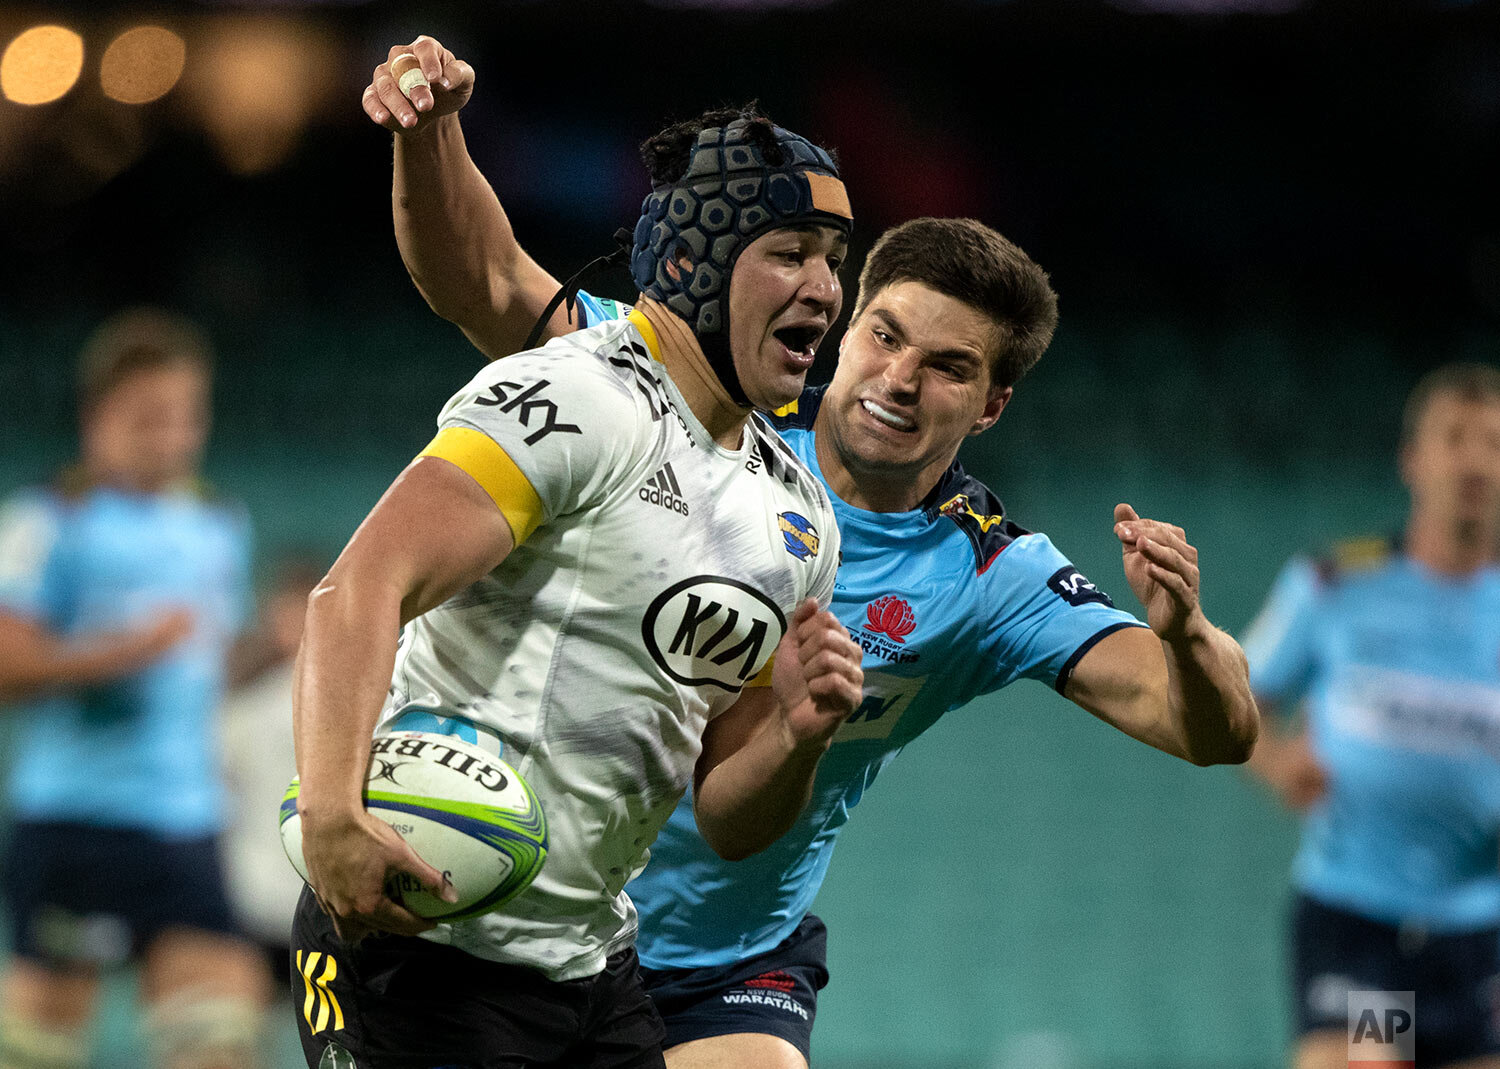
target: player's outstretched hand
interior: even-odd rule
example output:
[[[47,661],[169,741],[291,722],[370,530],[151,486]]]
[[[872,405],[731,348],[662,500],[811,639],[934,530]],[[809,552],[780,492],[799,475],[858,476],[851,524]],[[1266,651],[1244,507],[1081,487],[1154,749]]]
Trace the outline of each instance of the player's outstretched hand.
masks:
[[[475,76],[472,66],[456,57],[432,37],[424,35],[409,44],[391,47],[386,61],[376,67],[370,83],[363,92],[362,106],[373,122],[398,134],[424,128],[435,118],[456,112],[466,104],[473,92]],[[397,57],[408,53],[416,57],[427,84],[411,87],[409,98],[402,93],[392,66]]]
[[[860,650],[841,623],[827,610],[819,610],[815,599],[807,598],[798,607],[777,650],[772,682],[775,694],[794,742],[827,741],[854,709],[861,698],[863,682]]]
[[[1130,504],[1120,503],[1114,509],[1114,530],[1122,545],[1124,571],[1130,586],[1147,611],[1147,622],[1160,639],[1171,641],[1187,636],[1193,627],[1206,623],[1200,606],[1198,552],[1186,539],[1183,529],[1174,525],[1140,517]]]
[[[308,872],[308,881],[341,940],[352,945],[372,931],[414,936],[435,926],[405,909],[387,894],[386,883],[394,874],[405,872],[416,878],[426,890],[448,901],[456,901],[456,893],[439,871],[422,861],[393,828],[363,810],[356,814],[324,822],[303,818],[303,852]]]

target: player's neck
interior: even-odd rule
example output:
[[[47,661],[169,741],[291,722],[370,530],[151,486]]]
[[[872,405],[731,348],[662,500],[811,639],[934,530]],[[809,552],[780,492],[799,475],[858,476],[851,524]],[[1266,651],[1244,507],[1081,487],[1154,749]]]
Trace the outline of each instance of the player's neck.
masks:
[[[1451,575],[1467,575],[1495,561],[1500,533],[1495,523],[1436,515],[1432,511],[1414,510],[1407,527],[1405,545],[1407,555],[1436,572]]]
[[[111,465],[99,458],[86,455],[78,467],[83,480],[88,485],[96,487],[106,487],[129,494],[150,495],[165,492],[189,481],[187,477],[134,471]]]
[[[952,462],[937,463],[914,471],[903,469],[876,469],[863,466],[853,454],[842,447],[831,419],[825,418],[826,408],[820,411],[814,423],[814,447],[823,480],[834,495],[847,504],[869,512],[888,513],[915,510],[933,489]]]
[[[749,417],[749,411],[735,403],[710,367],[706,356],[687,323],[665,306],[642,294],[635,305],[654,330],[659,357],[691,411],[717,444],[729,449],[738,449],[741,445],[744,426]]]

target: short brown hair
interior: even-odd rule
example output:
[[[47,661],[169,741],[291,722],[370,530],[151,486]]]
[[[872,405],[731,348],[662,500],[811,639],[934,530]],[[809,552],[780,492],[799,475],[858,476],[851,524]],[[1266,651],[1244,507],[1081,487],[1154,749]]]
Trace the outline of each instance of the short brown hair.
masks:
[[[140,371],[175,365],[190,365],[209,373],[212,368],[212,350],[204,333],[186,317],[159,308],[137,307],[117,313],[97,328],[84,345],[78,364],[78,382],[81,407],[86,411],[102,400],[128,377]]]
[[[1000,339],[991,369],[993,385],[1013,386],[1041,357],[1051,340],[1058,320],[1057,298],[1046,272],[1020,248],[993,229],[971,218],[918,218],[888,229],[877,241],[868,256],[860,276],[854,316],[858,318],[871,298],[886,287],[902,281],[918,282],[969,305],[993,321]]]
[[[1426,373],[1417,383],[1407,398],[1403,414],[1401,442],[1404,446],[1412,441],[1423,417],[1433,398],[1439,394],[1455,395],[1461,400],[1475,402],[1500,401],[1500,368],[1480,362],[1458,362],[1445,365]]]

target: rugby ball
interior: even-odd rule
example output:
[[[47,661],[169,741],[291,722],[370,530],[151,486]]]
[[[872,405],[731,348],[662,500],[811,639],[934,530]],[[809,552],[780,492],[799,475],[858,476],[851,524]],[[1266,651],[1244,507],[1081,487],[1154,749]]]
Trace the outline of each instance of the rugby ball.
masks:
[[[500,907],[527,888],[543,866],[548,846],[546,823],[538,798],[518,773],[496,755],[453,735],[416,731],[394,731],[376,735],[372,740],[370,765],[364,797],[367,810],[394,828],[424,861],[445,873],[459,895],[452,905],[423,890],[412,876],[399,874],[386,886],[387,894],[414,913],[431,920],[452,921],[477,916]],[[307,879],[297,802],[301,782],[294,777],[280,806],[280,831],[284,850],[301,877]]]

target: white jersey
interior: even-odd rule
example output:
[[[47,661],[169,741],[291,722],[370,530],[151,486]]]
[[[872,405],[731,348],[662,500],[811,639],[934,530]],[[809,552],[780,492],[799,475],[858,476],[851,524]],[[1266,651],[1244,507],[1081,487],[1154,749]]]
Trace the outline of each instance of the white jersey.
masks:
[[[738,451],[719,447],[698,423],[634,322],[621,319],[553,341],[543,349],[491,363],[446,405],[431,454],[452,460],[472,475],[491,462],[469,458],[498,444],[541,501],[536,528],[497,570],[406,627],[383,723],[394,721],[407,703],[444,705],[501,739],[502,755],[537,792],[549,824],[549,855],[535,884],[497,913],[436,928],[426,936],[484,958],[536,968],[555,981],[592,975],[633,939],[637,918],[623,886],[645,866],[650,845],[692,779],[706,723],[729,707],[770,658],[796,605],[809,594],[827,605],[839,556],[837,530],[826,491],[760,417],[751,417]],[[488,471],[475,477],[501,503],[505,476]]]

